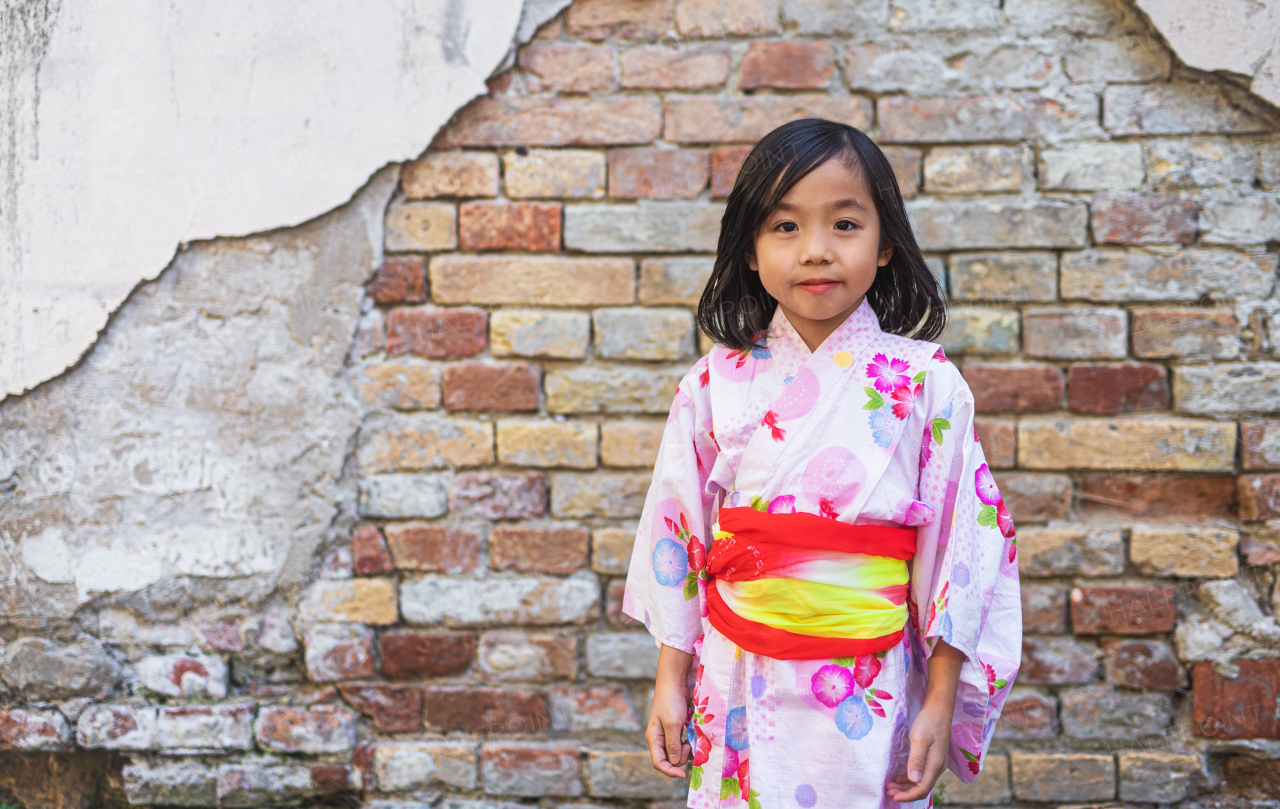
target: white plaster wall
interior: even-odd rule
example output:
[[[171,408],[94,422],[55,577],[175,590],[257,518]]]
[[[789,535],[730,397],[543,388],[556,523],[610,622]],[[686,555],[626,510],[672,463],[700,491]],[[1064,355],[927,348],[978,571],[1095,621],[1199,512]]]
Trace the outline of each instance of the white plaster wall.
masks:
[[[347,201],[380,166],[421,154],[438,128],[465,102],[484,91],[484,81],[506,56],[519,26],[525,37],[566,2],[533,3],[521,27],[521,0],[291,0],[170,3],[166,0],[13,0],[0,4],[0,399],[29,389],[72,365],[91,346],[110,315],[140,281],[158,276],[181,242],[265,231],[306,221]]]
[[[1189,66],[1208,71],[1224,70],[1252,77],[1251,91],[1275,104],[1280,104],[1280,0],[1136,0],[1176,53]]]

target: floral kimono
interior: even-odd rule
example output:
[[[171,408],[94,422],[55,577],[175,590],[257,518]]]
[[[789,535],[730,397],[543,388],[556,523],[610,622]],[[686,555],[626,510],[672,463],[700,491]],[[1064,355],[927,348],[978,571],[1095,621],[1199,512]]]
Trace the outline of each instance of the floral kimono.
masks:
[[[688,806],[758,809],[932,806],[932,797],[908,804],[895,802],[884,794],[886,785],[906,771],[910,728],[926,693],[928,660],[938,638],[964,652],[946,766],[966,783],[980,773],[998,716],[1020,665],[1021,612],[1014,527],[973,430],[974,402],[966,383],[937,345],[885,333],[866,301],[812,354],[779,308],[758,347],[743,352],[718,346],[694,365],[677,389],[638,530],[622,611],[643,623],[658,642],[694,654],[696,671],[689,738],[694,750]],[[708,558],[721,510],[744,506],[764,512],[801,512],[851,524],[914,527],[916,548],[905,587],[906,619],[896,645],[871,654],[823,659],[780,659],[744,650],[708,621]]]

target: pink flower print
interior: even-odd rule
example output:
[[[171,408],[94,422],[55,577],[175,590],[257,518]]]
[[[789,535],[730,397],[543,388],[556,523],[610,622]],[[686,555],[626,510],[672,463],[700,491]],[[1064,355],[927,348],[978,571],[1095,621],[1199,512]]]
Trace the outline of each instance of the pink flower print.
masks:
[[[925,424],[922,442],[922,448],[919,465],[920,469],[924,469],[932,455],[932,424]]]
[[[1015,528],[1010,514],[1002,498],[996,506],[996,517],[997,525],[1002,535],[1006,538],[1012,538],[1015,534]]]
[[[796,499],[794,495],[781,495],[772,499],[768,506],[768,513],[796,513],[795,501]]]
[[[711,739],[702,732],[700,728],[695,726],[695,731],[697,738],[697,743],[694,752],[693,766],[702,766],[706,764],[709,758],[712,747]]]
[[[722,778],[734,778],[739,766],[739,755],[738,750],[728,744],[724,744],[724,751],[722,773]]]
[[[988,465],[984,462],[977,470],[975,474],[977,495],[980,501],[986,505],[995,506],[1001,502],[1002,498]]]
[[[738,774],[740,789],[740,798],[745,801],[749,800],[750,792],[749,759],[748,761],[742,761],[738,770]]]
[[[906,384],[894,389],[891,394],[891,398],[894,402],[892,409],[894,416],[900,420],[905,420],[914,408],[915,401],[921,391],[922,385],[918,383],[914,385]]]
[[[989,697],[994,696],[997,690],[1004,688],[1007,684],[1006,680],[997,678],[993,666],[979,660],[983,671],[985,675],[989,691]]]
[[[815,698],[826,707],[833,708],[853,694],[855,683],[855,677],[849,670],[841,666],[833,665],[825,665],[814,674],[811,681],[812,690]]]
[[[855,660],[852,671],[852,676],[857,685],[865,689],[869,687],[882,668],[881,660],[874,654],[858,656]]]
[[[688,546],[688,560],[689,570],[695,573],[700,572],[704,568],[706,563],[705,554],[705,549],[702,542],[695,537],[691,537]]]
[[[910,378],[906,374],[910,367],[907,361],[896,358],[890,360],[884,353],[877,353],[866,367],[867,376],[874,380],[874,386],[879,392],[890,393],[895,389],[910,382]]]
[[[932,357],[940,362],[948,362],[943,349],[940,346]]]
[[[821,384],[817,376],[811,369],[804,367],[797,372],[773,405],[773,410],[781,420],[790,420],[799,418],[809,413],[817,402]]]
[[[700,387],[705,388],[709,386],[710,378],[710,368],[709,363],[703,369],[699,375],[699,383]]]
[[[785,436],[785,432],[782,428],[778,427],[778,414],[772,410],[769,410],[762,419],[762,425],[770,427],[774,441],[782,441]]]

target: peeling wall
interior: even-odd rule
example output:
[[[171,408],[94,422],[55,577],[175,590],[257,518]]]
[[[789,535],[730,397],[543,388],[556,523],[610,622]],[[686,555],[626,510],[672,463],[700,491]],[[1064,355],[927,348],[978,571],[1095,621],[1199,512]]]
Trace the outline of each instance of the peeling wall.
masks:
[[[18,0],[0,7],[0,398],[29,389],[75,363],[138,282],[157,276],[182,242],[260,232],[309,220],[341,204],[382,165],[414,157],[458,107],[484,90],[484,81],[506,56],[521,20],[521,0],[404,0],[375,4],[329,0],[301,3],[170,3],[163,0]],[[531,4],[527,29],[562,4]]]

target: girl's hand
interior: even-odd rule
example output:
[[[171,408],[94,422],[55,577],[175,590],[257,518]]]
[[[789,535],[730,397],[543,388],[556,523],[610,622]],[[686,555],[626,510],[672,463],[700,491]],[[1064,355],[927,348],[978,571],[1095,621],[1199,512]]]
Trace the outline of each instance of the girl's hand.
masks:
[[[946,765],[950,739],[951,710],[933,707],[926,703],[917,715],[909,732],[910,748],[906,774],[897,776],[886,787],[886,794],[895,801],[906,802],[922,800],[929,794]]]
[[[682,733],[689,714],[689,699],[686,680],[692,655],[665,645],[661,647],[653,701],[645,734],[654,768],[672,778],[686,778],[686,773],[679,767],[691,758],[691,745],[682,741]]]

